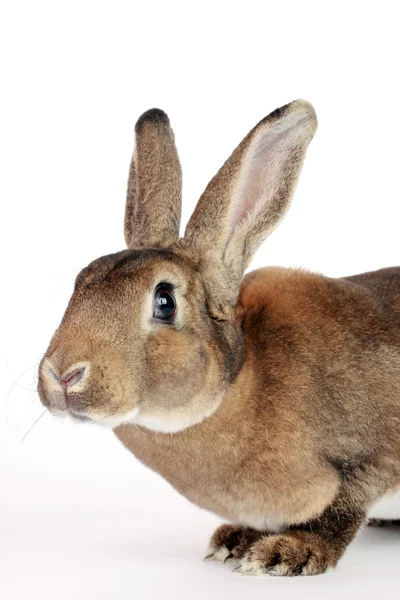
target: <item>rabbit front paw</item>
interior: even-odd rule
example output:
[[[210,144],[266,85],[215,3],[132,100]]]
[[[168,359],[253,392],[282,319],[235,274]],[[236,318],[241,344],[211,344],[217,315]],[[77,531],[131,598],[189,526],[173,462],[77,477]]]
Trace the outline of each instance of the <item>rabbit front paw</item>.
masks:
[[[253,544],[241,559],[238,567],[233,570],[245,575],[291,576],[300,575],[314,575],[322,573],[335,566],[337,561],[337,551],[318,535],[302,531],[300,532],[289,532],[277,535],[264,536]]]
[[[262,536],[262,533],[247,527],[236,525],[224,524],[217,528],[212,537],[210,543],[205,560],[212,560],[225,562],[231,559],[240,559],[256,540]]]

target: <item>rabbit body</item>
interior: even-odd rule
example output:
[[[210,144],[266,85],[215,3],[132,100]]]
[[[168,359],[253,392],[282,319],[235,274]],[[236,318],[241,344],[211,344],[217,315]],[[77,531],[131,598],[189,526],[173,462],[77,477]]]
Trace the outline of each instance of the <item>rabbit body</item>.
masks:
[[[181,170],[167,114],[155,108],[143,114],[136,125],[136,143],[129,174],[124,233],[128,249],[96,260],[78,274],[71,301],[40,365],[38,390],[42,401],[52,413],[112,427],[123,444],[191,501],[231,521],[217,529],[211,540],[208,557],[218,560],[237,559],[242,574],[315,575],[335,566],[377,500],[400,484],[400,267],[335,280],[302,270],[266,268],[243,275],[258,247],[280,222],[291,202],[309,142],[317,129],[316,115],[309,102],[296,101],[270,114],[253,128],[206,187],[181,239],[179,232],[181,205]]]

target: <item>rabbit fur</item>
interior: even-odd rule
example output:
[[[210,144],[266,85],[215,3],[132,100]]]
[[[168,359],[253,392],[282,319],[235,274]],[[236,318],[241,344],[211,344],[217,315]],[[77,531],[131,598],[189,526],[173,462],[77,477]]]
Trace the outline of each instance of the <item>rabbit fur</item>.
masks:
[[[281,220],[290,205],[309,142],[318,128],[313,106],[300,99],[277,110],[259,122],[234,151],[203,193],[182,237],[179,233],[181,206],[181,169],[168,116],[158,108],[145,112],[136,124],[136,143],[129,174],[124,233],[128,249],[95,260],[78,275],[71,301],[40,365],[38,390],[43,403],[52,413],[112,427],[117,437],[138,459],[164,477],[189,500],[230,522],[218,528],[211,540],[208,557],[217,560],[236,560],[238,571],[247,574],[314,575],[335,566],[377,500],[400,484],[400,267],[335,280],[300,269],[264,268],[243,276],[256,250]],[[155,296],[162,285],[164,295],[160,302],[174,302],[174,318],[155,318]]]

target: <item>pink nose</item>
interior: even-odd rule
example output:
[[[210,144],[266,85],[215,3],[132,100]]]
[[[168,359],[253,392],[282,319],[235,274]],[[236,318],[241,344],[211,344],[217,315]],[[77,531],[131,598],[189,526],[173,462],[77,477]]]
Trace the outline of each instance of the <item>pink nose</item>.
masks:
[[[60,377],[59,379],[62,385],[66,388],[72,387],[74,385],[80,381],[84,373],[86,367],[82,367],[68,374],[62,378]]]

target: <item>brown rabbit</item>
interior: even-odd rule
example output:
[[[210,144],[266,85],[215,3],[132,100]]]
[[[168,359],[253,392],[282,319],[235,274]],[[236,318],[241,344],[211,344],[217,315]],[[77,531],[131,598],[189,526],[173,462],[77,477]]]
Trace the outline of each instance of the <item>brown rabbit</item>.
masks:
[[[276,575],[319,574],[336,564],[376,501],[400,483],[400,267],[342,279],[332,279],[300,270],[267,267],[242,277],[255,251],[279,222],[289,206],[309,143],[318,123],[312,106],[305,101],[296,101],[268,115],[244,139],[205,190],[187,226],[184,237],[180,239],[181,171],[167,115],[156,108],[145,113],[136,124],[136,149],[131,163],[125,221],[125,237],[129,249],[95,260],[79,274],[69,306],[39,368],[39,391],[42,402],[52,412],[111,426],[122,443],[149,467],[161,474],[186,498],[232,522],[217,529],[212,538],[208,557],[220,560],[239,559],[239,572]]]

